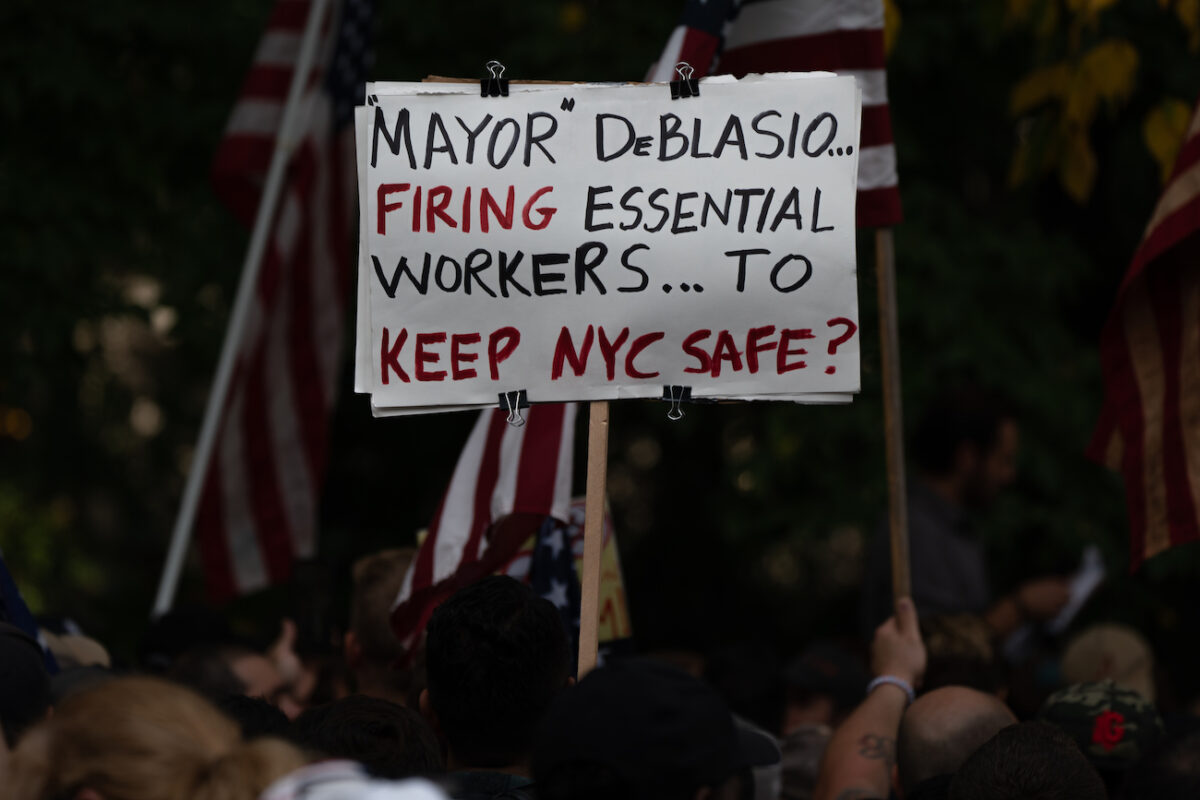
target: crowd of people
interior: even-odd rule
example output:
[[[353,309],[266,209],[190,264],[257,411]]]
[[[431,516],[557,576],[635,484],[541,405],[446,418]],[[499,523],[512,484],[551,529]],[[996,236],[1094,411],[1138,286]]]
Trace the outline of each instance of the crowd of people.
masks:
[[[1072,647],[1085,650],[1077,681],[1052,694],[1024,721],[1006,701],[1005,682],[944,683],[942,662],[975,658],[980,669],[956,674],[987,675],[985,659],[946,642],[971,637],[946,626],[922,626],[912,599],[904,598],[873,635],[867,665],[833,643],[817,643],[782,669],[762,669],[768,661],[725,653],[688,661],[674,654],[616,659],[575,680],[569,637],[556,607],[513,578],[490,576],[457,592],[431,615],[421,658],[411,659],[386,636],[388,602],[370,610],[364,603],[390,581],[381,565],[404,566],[384,553],[360,570],[354,617],[344,650],[346,680],[327,685],[282,641],[263,653],[233,642],[205,642],[173,655],[155,651],[139,671],[103,667],[103,648],[79,646],[71,635],[57,637],[58,674],[48,674],[44,646],[12,625],[0,625],[0,713],[6,750],[0,765],[4,797],[14,800],[329,799],[596,800],[617,798],[769,800],[1067,798],[1141,800],[1200,796],[1200,720],[1180,715],[1166,726],[1153,705],[1147,649],[1133,666],[1116,656],[1145,644],[1114,625],[1083,633]]]
[[[259,649],[230,635],[213,617],[177,611],[151,625],[136,667],[113,667],[104,648],[68,625],[42,631],[41,640],[0,622],[0,796],[14,800],[385,800],[706,800],[1007,799],[1156,800],[1200,797],[1200,718],[1181,707],[1158,712],[1153,652],[1136,631],[1106,623],[1079,631],[1030,687],[1002,647],[1018,628],[1059,615],[1071,592],[1061,576],[1037,576],[1000,599],[989,594],[983,553],[970,521],[1012,477],[1016,427],[994,403],[959,396],[952,408],[931,410],[935,422],[915,450],[920,473],[911,484],[913,597],[900,597],[889,610],[886,575],[867,579],[863,617],[873,625],[863,659],[848,640],[814,642],[788,662],[756,647],[728,647],[704,654],[673,651],[612,658],[580,678],[574,674],[574,646],[558,608],[518,580],[491,575],[461,589],[431,612],[421,647],[408,653],[392,634],[389,614],[413,552],[392,550],[367,557],[355,567],[349,618],[337,652],[296,653],[296,626],[285,620],[275,643]]]

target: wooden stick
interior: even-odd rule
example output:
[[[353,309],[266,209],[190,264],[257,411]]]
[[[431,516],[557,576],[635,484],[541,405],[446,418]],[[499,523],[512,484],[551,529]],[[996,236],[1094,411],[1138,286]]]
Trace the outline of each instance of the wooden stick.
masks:
[[[896,302],[893,233],[890,229],[877,229],[876,234],[876,259],[880,324],[886,454],[889,497],[889,518],[893,595],[894,599],[911,595],[904,444],[897,306]]]
[[[596,666],[598,654],[599,598],[605,505],[609,422],[609,405],[607,401],[592,401],[590,405],[585,510],[585,521],[578,666],[579,679]]]

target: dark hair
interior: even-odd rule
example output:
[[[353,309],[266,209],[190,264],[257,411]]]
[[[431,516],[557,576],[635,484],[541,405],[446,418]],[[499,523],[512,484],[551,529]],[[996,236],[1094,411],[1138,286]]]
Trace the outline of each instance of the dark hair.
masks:
[[[1003,729],[972,754],[957,772],[950,786],[950,800],[1015,800],[1021,798],[1036,798],[1040,800],[1104,800],[1107,796],[1103,782],[1072,739],[1056,727],[1043,722],[1025,722]]]
[[[1194,733],[1149,756],[1128,771],[1122,790],[1113,796],[1124,800],[1192,800],[1200,796],[1200,733]]]
[[[214,704],[223,712],[237,723],[244,739],[248,740],[260,737],[272,737],[287,738],[290,728],[290,722],[283,712],[264,698],[252,698],[240,693],[231,693],[215,699]]]
[[[231,694],[244,694],[248,688],[233,670],[232,665],[235,659],[255,653],[251,650],[238,645],[203,645],[185,652],[171,666],[167,673],[167,678],[194,690],[213,701]]]
[[[352,759],[363,764],[372,776],[387,779],[398,779],[441,772],[443,765],[440,748],[434,733],[417,712],[389,701],[362,695],[353,695],[326,705],[305,710],[293,723],[292,738],[297,744],[331,757]]]
[[[746,642],[725,647],[711,653],[706,662],[704,678],[724,699],[732,712],[746,719],[776,737],[781,733],[786,696],[782,665],[776,651],[767,644]]]
[[[927,664],[922,686],[925,693],[944,687],[963,686],[993,695],[1004,686],[1006,677],[1003,664],[997,658],[991,630],[982,617],[966,614],[924,616],[921,621],[922,638],[927,652]]]
[[[915,462],[920,469],[932,475],[945,475],[953,471],[959,446],[965,443],[975,446],[982,454],[992,449],[996,443],[1001,425],[1014,416],[1006,404],[993,393],[983,391],[980,387],[968,384],[940,395],[925,408],[914,431],[910,451]]]
[[[143,669],[154,674],[164,675],[176,660],[187,651],[206,645],[212,646],[233,640],[233,636],[226,616],[220,612],[211,608],[192,607],[172,610],[152,621],[144,635],[139,648],[139,654]]]
[[[994,695],[1006,685],[1004,667],[998,662],[978,659],[965,655],[940,655],[928,658],[925,676],[922,683],[923,690],[928,691],[951,686],[963,686]]]
[[[569,676],[570,657],[567,635],[556,606],[534,594],[530,588],[507,576],[490,576],[459,591],[437,609],[428,623],[426,647],[428,692],[431,705],[451,750],[464,766],[490,768],[512,765],[529,755],[536,727]]]
[[[610,765],[588,761],[572,761],[557,765],[547,773],[538,775],[537,788],[539,800],[612,800],[619,797],[628,800],[642,800],[643,794],[635,784],[624,778]],[[655,791],[653,800],[689,800],[695,796],[695,789],[690,789],[674,797],[663,794],[661,790]]]

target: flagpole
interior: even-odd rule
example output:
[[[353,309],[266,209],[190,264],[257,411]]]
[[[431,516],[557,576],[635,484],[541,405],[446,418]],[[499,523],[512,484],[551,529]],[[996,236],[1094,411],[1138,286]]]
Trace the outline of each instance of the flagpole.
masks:
[[[894,600],[911,595],[911,579],[909,555],[906,484],[897,304],[896,300],[893,232],[889,227],[876,230],[875,242],[880,326],[886,456],[889,502],[889,525],[893,594]]]
[[[242,267],[237,293],[180,506],[152,612],[153,618],[166,613],[172,606],[185,560],[199,501],[221,421],[244,332],[251,312],[269,232],[280,197],[288,163],[298,141],[295,134],[300,120],[300,97],[310,79],[310,72],[316,58],[320,29],[332,0],[312,0],[302,39],[249,244]]]
[[[609,421],[609,404],[606,400],[590,402],[585,509],[583,565],[582,570],[579,650],[577,678],[581,678],[596,666],[598,655],[599,598],[607,469]]]

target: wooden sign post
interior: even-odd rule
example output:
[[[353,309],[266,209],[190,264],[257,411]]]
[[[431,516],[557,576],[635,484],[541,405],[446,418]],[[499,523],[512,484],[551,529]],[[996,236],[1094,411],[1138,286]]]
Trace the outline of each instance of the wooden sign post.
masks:
[[[609,405],[607,401],[594,401],[590,404],[588,441],[583,569],[582,568],[578,679],[596,666],[598,652],[599,603],[603,541],[603,524],[605,509],[609,424]]]

